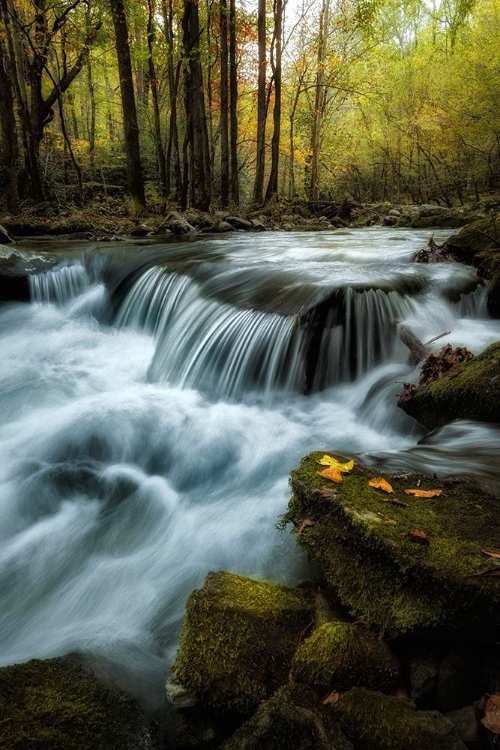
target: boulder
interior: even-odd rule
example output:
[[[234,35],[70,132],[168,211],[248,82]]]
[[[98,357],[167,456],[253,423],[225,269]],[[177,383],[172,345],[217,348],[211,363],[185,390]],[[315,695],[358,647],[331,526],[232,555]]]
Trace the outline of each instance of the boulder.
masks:
[[[163,222],[157,228],[157,234],[161,234],[167,231],[171,232],[177,235],[185,235],[196,231],[194,226],[192,226],[182,214],[176,211],[172,211],[167,216]]]
[[[228,216],[225,220],[237,230],[248,230],[252,229],[252,222],[237,216]]]
[[[469,750],[479,750],[484,746],[481,740],[480,731],[475,708],[472,706],[466,706],[466,707],[453,711],[447,713],[446,716],[455,726],[462,740]]]
[[[0,243],[7,244],[13,243],[14,241],[3,226],[1,224],[0,227]]]
[[[323,692],[334,689],[341,691],[356,686],[363,686],[375,690],[389,690],[395,687],[400,679],[400,669],[398,661],[385,642],[362,623],[328,622],[321,626],[298,647],[292,662],[292,673],[296,682],[307,684]]]
[[[355,688],[340,695],[336,704],[332,707],[332,711],[346,736],[355,744],[356,750],[467,750],[453,722],[437,711],[417,711],[412,703],[406,700],[388,696],[362,688]]]
[[[431,217],[435,216],[444,215],[448,213],[450,209],[449,208],[433,204],[423,204],[419,206],[418,215],[423,218]]]
[[[68,657],[34,661],[0,668],[0,747],[19,750],[42,748],[48,750],[160,750],[161,744],[158,728],[144,716],[136,703],[119,691],[112,690],[103,684],[90,672],[83,668],[75,658]]]
[[[490,422],[500,422],[500,342],[491,345],[478,356],[454,367],[429,385],[409,386],[400,394],[398,405],[409,415],[415,418],[428,429],[434,429],[456,419],[471,419]]]
[[[266,231],[267,228],[263,222],[257,219],[252,219],[251,221],[252,225],[252,229],[255,231]]]
[[[500,572],[500,562],[483,554],[484,549],[497,547],[500,536],[500,501],[465,481],[450,486],[436,479],[414,474],[384,474],[394,491],[389,493],[368,485],[370,478],[376,478],[376,472],[359,464],[343,476],[342,484],[337,484],[319,475],[322,453],[311,453],[291,475],[292,497],[282,523],[291,522],[300,533],[297,537],[299,545],[306,549],[353,616],[360,617],[367,623],[394,636],[410,631],[424,631],[429,635],[446,633],[448,637],[496,639],[500,622],[500,589],[490,571]],[[440,496],[422,498],[404,492],[416,488],[420,491],[441,490]]]
[[[281,689],[269,700],[260,706],[252,718],[248,721],[228,740],[222,746],[222,750],[354,750],[353,746],[344,736],[329,707],[321,704],[315,694],[305,686],[289,685]]]
[[[302,632],[310,624],[313,605],[313,596],[310,590],[269,584],[225,572],[209,573],[202,587],[191,594],[186,604],[186,615],[181,635],[178,654],[173,669],[174,678],[185,687],[187,692],[197,697],[203,705],[214,711],[246,714],[260,702],[271,696],[278,687],[287,683],[293,654],[298,645]]]
[[[218,220],[214,226],[212,227],[210,231],[218,233],[226,233],[235,231],[235,227],[227,221],[223,220]]]
[[[19,301],[29,301],[30,297],[28,278],[32,274],[47,271],[59,262],[58,257],[47,253],[40,253],[28,252],[9,246],[0,245],[0,302]]]

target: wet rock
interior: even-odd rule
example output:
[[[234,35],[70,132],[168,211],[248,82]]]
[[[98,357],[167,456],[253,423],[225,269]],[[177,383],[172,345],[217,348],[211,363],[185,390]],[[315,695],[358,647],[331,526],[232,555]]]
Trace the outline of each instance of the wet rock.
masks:
[[[312,453],[302,461],[300,468],[291,473],[292,497],[282,523],[292,522],[297,529],[302,528],[297,538],[299,545],[306,549],[352,615],[392,635],[418,630],[431,634],[445,627],[457,637],[495,639],[500,623],[500,589],[492,578],[480,575],[498,567],[498,562],[484,555],[483,549],[497,546],[500,535],[499,500],[466,482],[450,486],[436,479],[418,475],[385,474],[384,478],[393,486],[393,492],[388,494],[369,486],[368,481],[377,473],[358,464],[349,472],[344,474],[342,484],[336,484],[318,475],[321,453]],[[406,494],[405,489],[441,489],[442,494],[434,498],[421,498]],[[302,527],[305,520],[312,522]]]
[[[437,685],[439,670],[442,659],[441,654],[422,648],[419,649],[413,648],[410,653],[406,653],[402,659],[403,667],[406,677],[409,689],[409,697],[418,707],[427,708],[433,705],[434,701],[435,690]]]
[[[392,215],[388,215],[383,218],[382,222],[384,226],[396,226],[398,220],[396,216]]]
[[[457,365],[444,374],[437,380],[427,385],[411,386],[403,391],[397,403],[404,411],[429,429],[434,429],[456,419],[472,419],[490,422],[500,422],[500,342],[490,345],[481,355]]]
[[[197,229],[208,229],[212,227],[215,223],[213,217],[208,213],[193,209],[189,209],[188,211],[184,212],[183,216],[186,221],[191,225]]]
[[[158,226],[157,231],[158,234],[162,234],[167,230],[177,235],[185,235],[196,231],[194,227],[187,220],[180,212],[172,211],[167,216],[163,222]]]
[[[451,651],[445,655],[440,666],[435,695],[436,707],[444,713],[462,708],[472,703],[479,698],[484,691],[481,683],[480,672],[477,655],[464,649]]]
[[[453,722],[436,711],[416,711],[415,706],[406,700],[388,696],[361,688],[354,688],[349,692],[341,694],[337,703],[332,707],[333,712],[346,736],[355,744],[356,750],[467,750]]]
[[[7,244],[13,243],[14,241],[2,225],[0,225],[0,243]]]
[[[252,227],[253,231],[266,231],[267,228],[263,222],[257,219],[251,219]]]
[[[48,270],[59,262],[57,256],[44,253],[36,253],[23,251],[13,247],[0,245],[0,302],[17,301],[29,301],[30,296],[28,279],[31,274],[43,272]]]
[[[464,744],[471,750],[480,750],[483,746],[480,735],[479,724],[477,720],[476,711],[473,706],[466,706],[464,708],[446,713],[446,718],[450,720],[455,726]]]
[[[222,746],[222,750],[355,750],[343,733],[328,706],[323,706],[313,692],[304,686],[291,685],[282,688],[270,699],[260,706],[253,717],[248,721],[228,740]]]
[[[252,222],[237,216],[228,216],[225,220],[237,230],[248,230],[252,229]]]
[[[166,695],[169,705],[176,711],[181,712],[184,710],[192,708],[199,702],[196,696],[195,696],[188,691],[183,684],[178,681],[175,676],[171,676],[166,685]]]
[[[235,226],[224,220],[220,220],[212,227],[211,231],[218,233],[226,233],[235,231]]]
[[[356,686],[362,686],[377,690],[389,690],[395,687],[400,678],[400,667],[398,661],[385,642],[368,628],[360,623],[328,622],[319,627],[314,633],[301,644],[295,654],[292,664],[292,673],[296,682],[307,684],[323,692],[334,689],[341,691]]]
[[[288,231],[290,231],[294,229],[294,225],[288,222],[284,222],[282,226],[283,230]]]
[[[311,620],[313,600],[310,590],[271,585],[228,573],[220,572],[208,575],[202,588],[193,592],[187,601],[186,616],[181,635],[179,650],[173,669],[174,678],[211,710],[224,712],[229,711],[244,714],[274,693],[279,686],[287,683],[292,657],[303,631]]]
[[[47,750],[145,750],[159,750],[162,746],[158,728],[145,717],[135,702],[122,693],[108,688],[73,658],[58,658],[45,660],[35,660],[22,664],[0,668],[0,747],[14,749],[43,748]]]

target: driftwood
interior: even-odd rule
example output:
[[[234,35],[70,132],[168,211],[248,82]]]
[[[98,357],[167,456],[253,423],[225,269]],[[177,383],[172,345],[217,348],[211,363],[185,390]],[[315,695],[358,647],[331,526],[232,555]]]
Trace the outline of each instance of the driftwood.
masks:
[[[439,339],[450,333],[452,331],[446,331],[434,337],[426,342],[422,342],[409,327],[403,324],[399,324],[399,335],[401,340],[410,352],[408,363],[413,366],[426,359],[431,353],[430,345]]]

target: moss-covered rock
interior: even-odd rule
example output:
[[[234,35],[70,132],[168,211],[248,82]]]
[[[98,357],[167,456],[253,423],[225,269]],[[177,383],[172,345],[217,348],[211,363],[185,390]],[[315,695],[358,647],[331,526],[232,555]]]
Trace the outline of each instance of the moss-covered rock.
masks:
[[[398,404],[406,413],[415,418],[428,429],[433,429],[458,418],[494,422],[500,422],[500,341],[488,347],[481,355],[454,368],[451,372],[427,386],[419,386],[405,391]]]
[[[299,646],[292,663],[292,672],[295,680],[319,689],[325,692],[330,689],[345,690],[355,686],[362,686],[376,690],[388,690],[395,686],[400,677],[400,670],[398,661],[385,642],[368,628],[360,623],[329,622],[321,626],[306,640]]]
[[[357,750],[466,750],[463,743],[454,724],[440,713],[433,711],[416,711],[415,706],[408,701],[359,688],[355,688],[341,695],[332,710],[346,736],[354,742]]]
[[[497,547],[500,536],[500,501],[466,482],[450,487],[430,477],[411,475],[385,475],[395,490],[390,495],[369,486],[368,481],[374,473],[360,464],[344,476],[342,484],[336,485],[318,475],[320,453],[311,453],[291,475],[292,496],[284,522],[291,521],[298,528],[307,519],[313,523],[303,526],[297,542],[308,551],[352,614],[362,618],[369,624],[394,635],[417,629],[447,625],[454,629],[465,628],[471,637],[475,629],[481,629],[485,638],[498,632],[500,625],[500,589],[497,578],[475,575],[497,567],[497,562],[482,553],[485,548]],[[405,494],[404,490],[417,487],[423,490],[441,488],[444,494],[433,499],[420,498]],[[414,532],[424,532],[426,538]]]
[[[84,669],[75,661],[69,658],[57,658],[48,660],[34,660],[26,663],[0,668],[0,749],[5,750],[94,750],[152,750],[161,747],[157,729],[146,720],[136,703],[121,693],[111,690],[99,682],[94,675]]]
[[[272,698],[261,705],[253,717],[248,721],[227,741],[222,746],[222,750],[353,750],[353,746],[343,734],[329,707],[323,706],[313,692],[304,686],[290,685],[279,690]]]
[[[462,230],[448,239],[447,247],[457,260],[468,263],[472,263],[478,270],[479,274],[490,281],[488,293],[488,308],[491,315],[495,317],[500,317],[500,213],[499,215],[481,219],[466,225]]]
[[[225,572],[208,574],[202,588],[193,592],[187,601],[186,616],[181,635],[179,650],[173,670],[176,678],[206,706],[215,711],[230,711],[245,714],[287,682],[292,658],[302,633],[312,621],[313,596],[310,590],[268,584]]]

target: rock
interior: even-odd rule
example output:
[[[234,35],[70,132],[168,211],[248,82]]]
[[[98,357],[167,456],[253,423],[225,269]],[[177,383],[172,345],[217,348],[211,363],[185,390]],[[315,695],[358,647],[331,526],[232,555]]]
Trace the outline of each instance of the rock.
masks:
[[[260,706],[252,718],[248,721],[228,740],[222,746],[222,750],[354,750],[352,744],[347,740],[328,707],[322,705],[312,691],[304,686],[291,685],[282,688],[269,700]]]
[[[7,244],[13,243],[14,241],[11,236],[10,236],[2,225],[0,225],[0,243]]]
[[[235,227],[226,221],[220,219],[212,228],[210,231],[218,233],[222,233],[233,232],[235,231]]]
[[[362,624],[355,624],[343,622],[330,622],[324,624],[300,645],[295,654],[292,664],[292,673],[296,682],[307,684],[324,692],[334,689],[341,691],[357,686],[363,686],[375,690],[389,690],[395,687],[400,678],[399,662],[384,641]]]
[[[284,222],[293,223],[296,219],[296,217],[297,215],[288,214],[286,214],[281,216],[281,220]],[[301,218],[299,215],[299,220],[301,220]]]
[[[263,222],[257,219],[251,219],[252,227],[253,231],[266,231],[267,228]]]
[[[398,219],[396,216],[392,215],[388,215],[383,218],[382,222],[384,226],[394,226],[398,223]]]
[[[215,224],[214,220],[210,214],[194,209],[190,209],[183,214],[185,220],[194,227],[198,229],[207,229],[211,228]]]
[[[193,707],[199,702],[196,696],[193,695],[172,675],[166,684],[166,695],[168,703],[175,711],[180,712]]]
[[[36,273],[47,271],[59,262],[58,257],[47,253],[26,252],[13,247],[0,246],[0,302],[17,301],[29,301],[30,297],[29,284],[29,276]]]
[[[177,235],[184,235],[197,230],[178,212],[172,211],[167,216],[163,222],[157,227],[157,234],[162,234],[167,230]]]
[[[459,651],[455,650],[446,654],[440,666],[435,695],[436,707],[444,713],[458,709],[473,703],[485,692],[480,677],[480,672],[477,655],[464,649]]]
[[[472,263],[478,270],[479,275],[490,281],[488,292],[488,310],[493,317],[500,318],[500,213],[496,217],[484,218],[468,224],[458,233],[449,238],[447,245],[449,252],[453,254],[456,260],[467,263]]]
[[[423,218],[432,217],[446,214],[450,212],[449,208],[432,204],[423,204],[419,206],[418,215]]]
[[[144,716],[135,702],[120,692],[110,689],[98,681],[94,675],[82,667],[76,659],[67,657],[44,660],[34,660],[26,663],[0,668],[0,747],[14,749],[43,748],[47,750],[143,750],[160,750],[161,744],[158,728]]]
[[[400,210],[394,208],[389,211],[388,214],[389,217],[394,217],[398,218],[402,215],[401,214]]]
[[[358,463],[338,485],[318,475],[321,453],[312,453],[302,461],[301,466],[291,474],[292,497],[282,523],[292,522],[297,529],[307,520],[314,522],[303,528],[297,539],[300,546],[306,549],[352,615],[392,635],[424,629],[430,636],[447,628],[450,636],[495,640],[500,624],[500,590],[494,579],[477,575],[496,568],[497,562],[483,554],[482,549],[498,547],[500,535],[500,501],[465,481],[450,487],[436,479],[418,475],[384,475],[394,489],[390,495],[368,485],[369,478],[377,474]],[[423,499],[406,494],[405,490],[414,488],[424,490],[441,489],[444,494],[433,499]]]
[[[500,341],[489,347],[478,356],[455,367],[439,379],[429,385],[421,385],[405,390],[400,396],[398,404],[405,412],[416,419],[428,429],[434,429],[456,419],[472,419],[490,422],[500,422]]]
[[[252,229],[252,222],[237,216],[227,216],[226,221],[236,229],[239,230],[248,230]]]
[[[304,629],[310,623],[313,602],[310,590],[268,584],[225,572],[208,574],[202,588],[193,592],[187,601],[186,616],[181,635],[179,650],[173,669],[176,680],[212,710],[245,714],[271,695],[282,685],[287,683],[292,657]]]
[[[291,223],[287,222],[285,222],[282,226],[283,230],[288,231],[290,231],[294,229],[294,227]]]
[[[442,656],[436,652],[430,651],[424,648],[414,648],[402,658],[403,669],[406,674],[409,691],[409,698],[420,708],[427,708],[433,705],[435,692],[437,683]]]
[[[341,693],[338,702],[332,707],[333,712],[346,736],[355,744],[356,750],[466,750],[455,725],[443,715],[435,711],[416,711],[415,706],[406,700],[388,696],[361,688],[354,688],[346,693]]]
[[[471,750],[481,750],[482,744],[479,730],[479,726],[476,715],[476,711],[473,706],[468,706],[461,709],[446,713],[446,718],[450,720],[455,726],[464,744]]]

